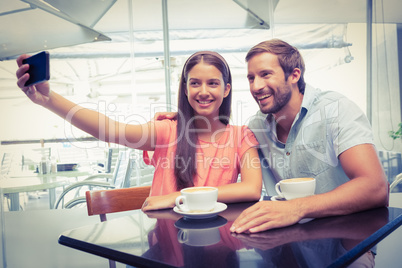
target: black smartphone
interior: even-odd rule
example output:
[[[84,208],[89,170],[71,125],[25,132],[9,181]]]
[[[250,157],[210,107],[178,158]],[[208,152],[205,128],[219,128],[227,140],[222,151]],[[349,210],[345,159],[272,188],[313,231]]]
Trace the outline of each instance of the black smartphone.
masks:
[[[30,86],[50,79],[49,64],[49,54],[47,51],[43,51],[30,57],[23,60],[23,64],[29,64],[29,68],[28,72],[30,76],[28,80],[25,84],[25,86]]]

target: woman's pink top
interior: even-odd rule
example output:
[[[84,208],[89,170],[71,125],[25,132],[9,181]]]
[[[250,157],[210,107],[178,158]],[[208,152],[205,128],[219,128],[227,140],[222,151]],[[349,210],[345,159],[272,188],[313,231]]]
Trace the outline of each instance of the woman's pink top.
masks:
[[[237,182],[238,176],[240,172],[241,160],[244,153],[251,147],[256,147],[258,143],[253,133],[249,130],[247,126],[237,126],[227,125],[225,131],[218,140],[214,142],[198,141],[196,155],[197,175],[193,178],[194,186],[218,186]],[[175,161],[184,168],[188,165],[189,159],[175,159],[176,144],[177,138],[177,121],[167,120],[160,121],[154,121],[155,130],[157,139],[154,154],[150,160],[147,153],[148,152],[144,151],[144,159],[145,163],[155,166],[155,171],[151,191],[151,196],[165,195],[177,191],[176,186],[176,181],[174,173]],[[186,138],[185,135],[180,138]]]

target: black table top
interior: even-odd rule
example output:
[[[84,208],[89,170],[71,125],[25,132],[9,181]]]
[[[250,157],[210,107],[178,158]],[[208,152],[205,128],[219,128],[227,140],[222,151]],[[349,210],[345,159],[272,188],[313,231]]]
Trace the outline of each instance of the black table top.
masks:
[[[402,224],[402,209],[396,208],[380,208],[357,213],[345,216],[327,217],[255,234],[234,234],[229,231],[231,224],[240,213],[253,203],[237,203],[228,205],[228,209],[222,212],[216,217],[212,219],[194,220],[185,219],[170,209],[158,211],[146,214],[138,210],[127,216],[92,225],[86,226],[63,232],[58,239],[60,244],[120,262],[138,267],[237,267],[245,265],[245,267],[342,267],[354,262],[370,263],[371,259],[378,251],[382,252],[381,244],[377,245],[381,240],[388,236]]]

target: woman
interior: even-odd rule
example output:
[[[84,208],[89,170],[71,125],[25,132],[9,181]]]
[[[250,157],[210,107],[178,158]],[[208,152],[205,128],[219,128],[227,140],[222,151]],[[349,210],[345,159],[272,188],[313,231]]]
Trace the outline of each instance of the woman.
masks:
[[[219,188],[218,201],[223,202],[233,202],[257,200],[261,197],[262,178],[260,164],[256,147],[257,143],[253,133],[245,126],[237,127],[228,124],[231,105],[231,77],[230,70],[225,60],[218,53],[206,51],[196,53],[189,57],[183,68],[179,91],[179,115],[177,121],[152,121],[142,125],[134,125],[115,121],[96,111],[86,109],[68,100],[51,90],[48,81],[29,87],[24,86],[29,77],[27,64],[21,64],[28,55],[22,55],[16,60],[19,67],[17,71],[18,85],[22,90],[34,103],[39,104],[69,121],[77,127],[99,139],[108,142],[116,143],[129,147],[146,151],[154,151],[153,159],[144,159],[156,167],[150,196],[143,206],[143,211],[174,207],[174,201],[180,194],[179,189],[191,186],[215,186]],[[240,172],[241,182],[235,183]]]

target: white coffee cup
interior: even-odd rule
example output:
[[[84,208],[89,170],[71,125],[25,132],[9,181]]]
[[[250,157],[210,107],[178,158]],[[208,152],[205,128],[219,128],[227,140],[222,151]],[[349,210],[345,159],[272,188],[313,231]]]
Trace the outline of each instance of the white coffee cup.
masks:
[[[316,180],[313,178],[291,178],[293,179],[288,179],[282,180],[275,185],[275,189],[278,194],[280,198],[284,198],[287,200],[309,196],[314,195],[315,190],[316,186]]]
[[[214,187],[190,187],[181,190],[181,195],[175,199],[175,203],[178,209],[184,212],[190,212],[194,213],[201,212],[206,212],[214,210],[217,202],[218,194],[218,189]]]

